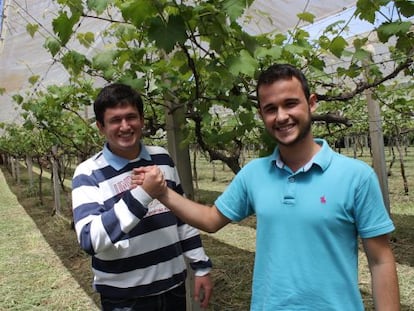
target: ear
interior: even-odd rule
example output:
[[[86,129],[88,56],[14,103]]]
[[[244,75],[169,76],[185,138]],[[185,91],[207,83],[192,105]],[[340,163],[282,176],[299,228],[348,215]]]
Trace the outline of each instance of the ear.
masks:
[[[104,126],[101,122],[97,121],[96,120],[96,125],[102,135],[104,128]]]
[[[262,111],[259,103],[257,107],[257,112],[256,112],[258,116],[259,116],[262,121],[263,119]]]
[[[313,114],[314,110],[315,112],[317,108],[317,98],[316,94],[312,93],[310,96],[308,101],[310,110]]]

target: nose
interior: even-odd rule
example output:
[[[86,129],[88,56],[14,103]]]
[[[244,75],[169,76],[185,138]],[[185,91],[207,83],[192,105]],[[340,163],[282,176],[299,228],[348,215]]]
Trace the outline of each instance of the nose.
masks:
[[[283,122],[288,120],[289,119],[289,115],[286,109],[280,108],[279,108],[276,114],[276,118],[275,116],[276,122]]]
[[[129,123],[126,118],[122,118],[121,123],[121,129],[129,129],[130,126]]]

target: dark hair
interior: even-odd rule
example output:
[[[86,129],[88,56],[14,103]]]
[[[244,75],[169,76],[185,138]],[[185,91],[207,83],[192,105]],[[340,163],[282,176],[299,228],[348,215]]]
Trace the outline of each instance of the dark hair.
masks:
[[[310,92],[307,80],[305,76],[302,71],[295,67],[289,64],[274,64],[267,69],[260,73],[257,84],[256,89],[257,99],[259,103],[259,96],[258,91],[260,86],[264,85],[268,85],[273,83],[279,80],[283,80],[292,79],[293,77],[297,78],[300,82],[302,86],[303,91],[306,98],[308,100],[310,96]]]
[[[131,87],[127,85],[119,83],[114,83],[104,87],[99,93],[95,101],[93,106],[96,119],[99,122],[103,125],[104,123],[104,114],[106,109],[115,107],[119,105],[129,105],[136,106],[140,116],[143,116],[143,102],[141,97],[139,93]]]

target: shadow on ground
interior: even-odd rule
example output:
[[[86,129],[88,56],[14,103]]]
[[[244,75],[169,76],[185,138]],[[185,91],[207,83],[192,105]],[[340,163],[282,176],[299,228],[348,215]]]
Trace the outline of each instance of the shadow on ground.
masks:
[[[414,216],[408,215],[403,215],[395,214],[392,216],[396,227],[395,231],[392,235],[392,241],[394,248],[394,252],[398,263],[412,267],[414,267]]]

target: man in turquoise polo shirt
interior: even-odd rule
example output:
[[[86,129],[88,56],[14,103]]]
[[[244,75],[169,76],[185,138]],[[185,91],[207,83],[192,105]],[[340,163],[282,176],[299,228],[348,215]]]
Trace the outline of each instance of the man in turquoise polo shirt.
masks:
[[[362,239],[372,278],[373,299],[377,310],[399,310],[399,292],[395,260],[389,244],[388,234],[395,229],[385,207],[377,178],[371,167],[361,161],[343,156],[333,151],[324,140],[314,138],[311,132],[311,114],[316,110],[317,102],[316,95],[310,93],[306,78],[300,70],[288,64],[277,64],[262,72],[258,80],[257,93],[259,104],[259,113],[269,134],[276,140],[278,145],[270,156],[253,160],[243,167],[212,207],[205,206],[186,199],[167,188],[163,176],[156,167],[137,170],[133,178],[137,184],[144,183],[149,195],[159,200],[184,221],[207,232],[215,232],[232,221],[239,221],[253,214],[257,217],[257,241],[251,307],[251,311],[300,310],[335,310],[352,311],[364,309],[358,285],[358,236]]]

